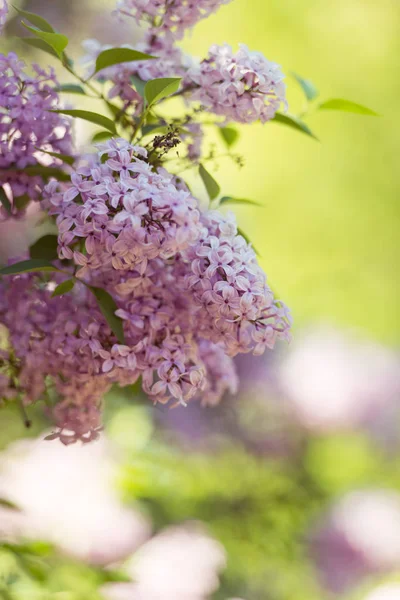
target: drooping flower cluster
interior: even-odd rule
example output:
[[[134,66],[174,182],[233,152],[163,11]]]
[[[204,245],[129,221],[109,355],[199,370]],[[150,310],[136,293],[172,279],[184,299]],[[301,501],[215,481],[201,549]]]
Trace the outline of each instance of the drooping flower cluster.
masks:
[[[121,15],[134,17],[139,25],[141,21],[147,21],[150,25],[151,33],[157,36],[163,35],[177,39],[182,38],[187,29],[191,28],[199,21],[209,16],[218,9],[220,5],[226,4],[232,0],[148,0],[119,0],[117,4],[117,10]]]
[[[62,163],[45,152],[51,152],[72,154],[72,143],[69,122],[64,116],[50,111],[59,107],[58,95],[55,89],[57,83],[53,69],[44,70],[36,65],[32,66],[34,73],[32,77],[25,72],[25,64],[12,52],[7,55],[0,55],[0,186],[5,186],[13,203],[14,211],[26,204],[22,199],[31,200],[39,199],[44,182],[40,174],[35,174],[35,168],[40,165],[58,166]]]
[[[184,81],[184,85],[191,87],[195,86],[191,95],[191,100],[197,100],[210,111],[223,116],[229,121],[248,123],[258,120],[264,123],[272,119],[281,105],[286,106],[285,93],[285,86],[279,65],[269,61],[260,52],[252,52],[242,43],[239,50],[235,55],[228,43],[221,46],[215,45],[210,48],[208,57],[198,65],[190,68]]]
[[[0,0],[0,34],[6,22],[6,21],[8,13],[8,5],[6,0]]]
[[[22,395],[26,405],[47,393],[46,384],[49,380],[63,400],[51,408],[61,441],[89,440],[96,436],[100,425],[101,399],[112,383],[133,384],[141,374],[144,391],[156,402],[185,403],[198,396],[204,404],[215,404],[226,390],[235,391],[237,383],[231,357],[241,352],[262,353],[266,347],[273,347],[276,339],[288,336],[290,317],[282,304],[274,300],[252,249],[237,232],[233,214],[227,218],[216,212],[201,213],[196,201],[186,189],[177,189],[172,176],[163,169],[159,172],[148,163],[145,150],[122,139],[114,139],[100,146],[98,155],[75,170],[69,183],[49,182],[44,206],[58,223],[59,258],[74,263],[76,275],[84,284],[77,283],[72,294],[51,299],[51,289],[66,276],[58,274],[49,281],[30,273],[2,282],[1,321],[9,330],[11,350],[3,356],[3,397]],[[122,320],[125,340],[122,344],[109,329],[87,285],[106,289],[117,302],[116,316]],[[18,386],[12,383],[17,371]]]
[[[44,273],[22,272],[0,279],[0,324],[7,335],[0,335],[0,398],[17,400],[23,409],[43,397],[56,427],[55,436],[67,445],[76,440],[89,441],[97,437],[101,426],[102,398],[113,384],[132,385],[140,376],[143,390],[155,402],[184,405],[195,398],[214,406],[226,391],[236,392],[238,382],[232,358],[240,353],[261,354],[279,339],[289,338],[291,319],[286,307],[274,298],[250,244],[238,232],[234,216],[202,209],[183,179],[168,170],[166,154],[181,142],[187,145],[186,161],[196,163],[202,158],[203,122],[195,117],[205,108],[216,115],[241,122],[272,118],[285,96],[279,68],[258,54],[250,54],[244,46],[234,57],[228,46],[212,48],[210,56],[196,68],[175,44],[187,29],[225,3],[217,0],[144,2],[131,0],[120,3],[119,12],[151,23],[139,50],[158,58],[113,64],[95,74],[96,84],[89,89],[113,108],[116,124],[100,120],[111,131],[123,132],[127,139],[117,136],[98,146],[98,153],[85,155],[73,152],[69,120],[57,111],[60,106],[54,73],[33,65],[34,75],[29,76],[15,54],[0,57],[0,182],[3,220],[19,216],[30,200],[39,200],[46,217],[57,226],[58,260]],[[144,106],[143,82],[173,76],[183,77],[179,94],[185,96],[185,115],[168,121],[158,115],[159,99],[170,94],[153,95],[154,106]],[[106,47],[91,39],[86,43],[88,76],[93,75],[96,58]],[[159,121],[154,128],[161,129],[147,144],[143,140],[152,130],[151,119]],[[67,291],[52,292],[68,279]],[[98,84],[112,83],[100,92]]]

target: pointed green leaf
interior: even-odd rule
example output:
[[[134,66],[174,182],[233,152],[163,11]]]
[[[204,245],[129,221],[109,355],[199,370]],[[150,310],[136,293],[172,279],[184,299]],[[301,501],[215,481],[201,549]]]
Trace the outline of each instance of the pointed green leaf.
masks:
[[[15,10],[22,16],[26,18],[31,23],[40,30],[44,32],[54,33],[55,31],[48,21],[42,17],[34,13],[22,10],[14,6]]]
[[[33,259],[43,259],[51,261],[58,258],[58,239],[57,235],[51,234],[47,234],[39,239],[33,244],[30,246],[29,251],[30,257]]]
[[[49,111],[70,116],[81,119],[100,125],[111,132],[111,133],[116,134],[116,130],[114,122],[108,118],[102,115],[89,111],[84,110],[68,109],[63,109],[61,110],[53,110]]]
[[[6,508],[10,510],[18,511],[20,510],[17,506],[17,505],[7,499],[3,498],[0,498],[0,506]]]
[[[95,133],[92,138],[92,143],[94,143],[101,142],[105,140],[110,139],[112,136],[111,132],[107,131],[100,131],[96,133]]]
[[[319,93],[312,81],[305,79],[301,77],[295,73],[291,73],[294,78],[298,83],[302,89],[308,101],[312,101],[313,100],[319,95]]]
[[[247,243],[251,245],[255,253],[259,256],[261,255],[259,253],[252,243],[247,235],[242,229],[238,227],[237,230],[238,234],[242,236],[245,240]]]
[[[46,260],[40,259],[32,259],[28,260],[25,260],[6,267],[0,268],[0,275],[12,275],[30,272],[51,271],[60,271],[56,267]]]
[[[336,110],[341,111],[370,116],[380,116],[376,112],[364,106],[354,102],[343,99],[332,99],[327,101],[320,104],[318,108],[322,110]]]
[[[68,39],[65,35],[56,33],[43,32],[36,28],[27,25],[25,22],[20,23],[27,29],[32,32],[35,36],[45,42],[54,49],[57,54],[57,56],[61,59],[64,51],[68,44]]]
[[[118,340],[122,345],[124,342],[123,321],[114,314],[118,308],[114,300],[108,292],[101,288],[89,286],[97,301],[99,307],[108,324]]]
[[[219,205],[228,204],[237,204],[252,205],[260,207],[262,206],[260,203],[250,199],[242,198],[237,198],[229,196],[224,196],[219,200]]]
[[[58,285],[55,289],[52,294],[52,297],[63,295],[71,291],[74,287],[75,283],[73,279],[67,279]]]
[[[46,42],[41,39],[36,38],[24,37],[20,37],[17,39],[19,39],[30,46],[41,50],[57,58],[58,60],[59,56],[55,50]]]
[[[297,117],[293,115],[285,115],[281,113],[276,113],[274,119],[270,122],[275,122],[283,124],[293,128],[299,131],[308,135],[318,141],[318,139],[313,133],[307,125],[302,120]]]
[[[92,76],[96,73],[110,66],[126,62],[156,59],[156,57],[139,51],[128,48],[116,47],[105,50],[98,55],[96,61],[95,71]]]
[[[219,132],[221,136],[228,148],[234,144],[237,140],[239,136],[239,132],[235,129],[232,127],[218,127]]]
[[[139,94],[140,96],[144,97],[144,93],[146,82],[141,80],[138,76],[132,75],[131,74],[130,79],[136,90]]]
[[[219,195],[220,191],[220,186],[207,170],[205,168],[201,163],[199,166],[199,174],[206,188],[210,200],[214,199]]]
[[[180,84],[181,78],[159,78],[148,81],[145,85],[144,92],[146,100],[149,106],[169,96],[174,93],[178,90]]]
[[[65,163],[71,166],[75,161],[75,157],[68,155],[44,150],[39,147],[35,147],[38,151],[42,152],[60,160]]]
[[[10,202],[7,196],[3,187],[0,187],[0,203],[4,208],[6,212],[10,215],[12,211],[11,203]]]
[[[59,87],[55,91],[69,93],[86,95],[86,93],[83,87],[77,84],[69,83],[59,85]]]

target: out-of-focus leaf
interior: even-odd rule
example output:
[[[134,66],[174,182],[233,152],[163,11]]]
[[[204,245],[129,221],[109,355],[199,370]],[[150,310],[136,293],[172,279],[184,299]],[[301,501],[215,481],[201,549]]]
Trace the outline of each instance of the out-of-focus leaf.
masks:
[[[0,506],[11,510],[18,511],[20,510],[17,505],[16,505],[10,501],[4,498],[0,498]]]
[[[31,259],[19,262],[9,266],[4,267],[0,269],[0,275],[9,275],[20,274],[29,272],[50,271],[60,271],[56,267],[46,260],[40,259]]]
[[[20,37],[17,39],[19,39],[30,46],[41,50],[57,58],[58,60],[59,56],[55,50],[46,42],[41,39],[36,38],[24,37]]]
[[[311,101],[315,99],[319,94],[319,93],[316,87],[313,83],[312,81],[305,79],[301,77],[295,73],[292,73],[292,74],[294,78],[298,83],[302,89],[308,101]]]
[[[237,198],[230,196],[224,196],[219,200],[219,205],[228,204],[236,204],[251,205],[258,206],[258,207],[262,206],[260,203],[250,199],[242,198]]]
[[[158,78],[146,82],[144,90],[145,98],[149,106],[169,96],[174,93],[178,90],[181,78]]]
[[[41,152],[45,153],[53,157],[58,159],[67,164],[71,166],[75,161],[75,157],[70,156],[65,154],[58,153],[44,150],[39,147],[35,148]]]
[[[102,131],[95,133],[92,138],[92,143],[102,142],[103,141],[111,138],[112,137],[112,133],[108,131]]]
[[[52,110],[49,112],[53,112],[82,119],[96,124],[100,125],[111,132],[111,133],[116,134],[116,130],[114,122],[108,118],[100,114],[89,111],[84,110],[68,109],[60,109],[58,110]]]
[[[99,307],[108,324],[120,343],[124,345],[123,321],[114,314],[118,308],[114,300],[108,292],[101,288],[89,286],[97,301]]]
[[[138,76],[134,75],[130,76],[131,81],[134,86],[136,90],[140,95],[140,96],[144,97],[144,93],[146,82],[141,80]]]
[[[242,229],[238,227],[237,230],[238,234],[242,236],[249,245],[250,243],[255,253],[259,256],[260,256],[259,252],[257,250],[254,245],[251,241],[247,235]]]
[[[220,191],[220,186],[212,176],[205,168],[201,163],[199,166],[199,174],[205,186],[208,195],[211,201],[219,195]]]
[[[40,30],[44,32],[55,33],[54,29],[47,20],[40,16],[34,13],[22,10],[13,5],[15,9],[19,14],[27,19],[32,24]]]
[[[281,113],[276,113],[274,119],[270,122],[275,122],[283,124],[295,129],[313,138],[318,141],[318,139],[313,133],[308,126],[302,120],[297,117],[293,115],[285,115]]]
[[[24,210],[31,200],[28,194],[24,194],[20,196],[15,198],[14,199],[14,205],[18,211]]]
[[[86,93],[83,87],[77,84],[70,83],[67,83],[59,85],[56,91],[61,92],[69,93],[86,95]]]
[[[343,99],[332,99],[327,101],[320,104],[318,108],[321,110],[335,110],[354,113],[369,116],[380,116],[376,112],[360,104],[350,101]]]
[[[35,36],[43,41],[53,48],[53,49],[61,60],[64,51],[68,44],[68,39],[65,35],[57,33],[51,33],[42,31],[34,27],[32,27],[23,22],[20,23],[27,29],[32,32]]]
[[[39,175],[46,179],[53,177],[60,181],[67,181],[71,178],[67,173],[56,167],[50,167],[42,165],[32,165],[20,170],[16,170],[21,172],[32,176]]]
[[[74,288],[75,283],[73,279],[68,279],[58,285],[55,289],[52,294],[52,297],[60,296],[69,292]]]
[[[228,148],[232,146],[237,140],[239,136],[239,133],[235,128],[231,127],[218,127],[218,130],[221,136]]]
[[[4,208],[8,214],[11,214],[11,204],[7,196],[3,187],[0,187],[0,203]]]
[[[47,234],[39,239],[33,244],[30,246],[29,251],[30,257],[33,259],[44,259],[49,261],[54,260],[58,258],[58,239],[57,235]]]
[[[113,65],[128,62],[154,59],[157,57],[128,48],[117,47],[105,50],[98,55],[96,61],[95,71],[92,76],[103,69]]]

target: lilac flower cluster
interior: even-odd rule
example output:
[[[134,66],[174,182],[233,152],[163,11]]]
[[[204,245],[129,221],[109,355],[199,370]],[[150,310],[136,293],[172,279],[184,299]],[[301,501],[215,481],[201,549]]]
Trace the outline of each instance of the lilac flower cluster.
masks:
[[[5,24],[7,18],[8,12],[8,5],[6,0],[0,0],[0,32],[1,32]]]
[[[171,38],[179,39],[183,37],[187,29],[191,28],[199,21],[209,16],[217,10],[221,4],[227,4],[230,0],[131,0],[119,0],[117,4],[117,12],[124,16],[130,16],[136,19],[139,25],[141,20],[150,23],[150,31],[157,36],[163,35]]]
[[[190,100],[197,100],[212,112],[225,117],[227,121],[235,121],[243,123],[248,123],[258,120],[264,123],[274,118],[276,112],[282,104],[286,107],[285,92],[285,86],[279,65],[269,61],[260,52],[252,52],[242,43],[239,50],[235,55],[228,43],[220,46],[214,45],[210,48],[208,56],[198,66],[194,66],[189,69],[183,83],[192,89],[195,84]]]
[[[33,64],[34,76],[29,76],[25,70],[25,64],[12,52],[7,55],[0,55],[0,186],[5,186],[13,201],[15,211],[19,205],[17,199],[26,195],[28,201],[38,199],[44,183],[41,175],[31,176],[23,169],[39,165],[58,166],[63,163],[44,152],[51,152],[72,154],[72,143],[69,122],[64,116],[48,111],[58,108],[58,95],[55,89],[57,83],[53,69],[46,71]]]
[[[61,274],[51,278],[29,274],[1,282],[0,321],[9,331],[10,349],[4,352],[1,373],[1,397],[22,396],[26,405],[46,394],[46,384],[49,380],[62,400],[50,409],[58,431],[53,434],[65,443],[96,438],[101,425],[100,414],[102,398],[113,382],[123,386],[134,383],[141,375],[143,389],[154,402],[184,404],[198,396],[204,404],[216,404],[226,391],[235,392],[237,379],[231,358],[241,352],[262,353],[266,347],[272,348],[276,339],[289,337],[290,317],[284,305],[274,299],[250,245],[237,232],[233,215],[225,217],[214,211],[201,213],[197,201],[184,186],[176,187],[173,177],[163,169],[157,170],[148,163],[146,150],[120,138],[99,145],[99,153],[75,169],[69,183],[50,182],[46,187],[43,207],[55,217],[59,232],[59,259],[70,261],[79,282],[71,294],[52,298],[51,291],[65,276]],[[101,287],[111,294],[117,305],[116,315],[123,322],[124,342],[120,344],[104,319],[87,286]]]

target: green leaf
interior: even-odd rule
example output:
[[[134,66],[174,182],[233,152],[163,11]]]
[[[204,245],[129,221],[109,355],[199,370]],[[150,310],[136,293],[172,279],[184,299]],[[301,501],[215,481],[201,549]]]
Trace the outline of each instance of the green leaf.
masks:
[[[220,191],[220,186],[201,163],[199,166],[199,174],[206,188],[210,200],[215,199],[219,195]]]
[[[238,234],[242,236],[249,245],[250,243],[255,253],[259,256],[261,255],[259,253],[252,243],[247,235],[242,229],[238,227],[237,230]]]
[[[24,210],[31,200],[28,194],[24,194],[20,196],[15,198],[14,199],[14,205],[18,211]]]
[[[283,124],[293,128],[299,131],[308,135],[318,141],[318,139],[313,133],[307,125],[302,120],[297,117],[293,115],[286,115],[276,112],[274,119],[270,122],[275,122]]]
[[[70,177],[67,173],[56,167],[50,167],[42,165],[32,165],[20,170],[15,170],[18,172],[24,173],[32,176],[39,175],[46,179],[53,177],[60,181],[69,181]]]
[[[4,498],[0,498],[0,506],[11,510],[18,511],[20,510],[14,503]]]
[[[76,161],[75,157],[68,155],[44,150],[39,147],[35,147],[38,151],[42,152],[60,160],[67,164],[71,166]]]
[[[116,134],[116,130],[114,122],[108,118],[102,115],[89,111],[84,110],[68,109],[63,109],[61,110],[53,110],[49,111],[70,116],[81,119],[100,125],[111,132],[111,133]]]
[[[17,39],[19,39],[30,46],[41,50],[57,58],[58,60],[59,56],[55,50],[47,43],[41,39],[36,38],[24,37],[20,37]]]
[[[157,78],[159,79],[154,79],[147,82],[144,89],[145,98],[149,106],[150,106],[174,93],[178,90],[180,84],[181,78]]]
[[[362,105],[343,99],[332,99],[327,101],[320,104],[318,108],[322,110],[336,110],[358,114],[370,116],[380,116],[376,112]]]
[[[29,260],[25,260],[6,267],[0,268],[0,275],[11,275],[25,273],[29,272],[52,271],[60,271],[56,267],[46,260],[40,259],[31,259]]]
[[[15,9],[19,14],[27,19],[36,27],[40,30],[44,32],[55,33],[54,29],[47,20],[37,14],[22,10],[13,5]]]
[[[56,87],[56,91],[61,92],[86,95],[86,93],[83,87],[77,84],[69,83],[64,83],[66,84],[61,84],[57,89]]]
[[[38,259],[53,260],[58,258],[58,239],[57,235],[51,234],[47,234],[39,239],[33,244],[30,246],[29,251],[30,257],[33,259]]]
[[[305,79],[301,77],[295,73],[291,73],[294,78],[298,83],[302,89],[308,101],[312,101],[313,100],[319,95],[319,93],[312,81]]]
[[[55,289],[52,294],[52,297],[63,295],[69,292],[73,289],[75,283],[73,279],[67,279],[58,285]]]
[[[65,35],[57,33],[52,33],[40,31],[39,29],[28,26],[26,23],[22,22],[21,23],[24,27],[30,31],[38,38],[45,42],[53,48],[59,58],[61,59],[64,51],[68,44],[68,39]]]
[[[239,132],[235,129],[232,127],[218,127],[219,132],[221,136],[228,148],[234,144],[237,140],[239,136]]]
[[[242,198],[237,198],[229,196],[224,196],[220,199],[219,204],[219,206],[225,204],[237,204],[252,205],[260,207],[262,206],[260,203],[250,199]]]
[[[130,75],[130,79],[136,90],[138,92],[140,96],[144,97],[144,93],[146,82],[141,80],[138,76],[134,75]]]
[[[4,208],[6,212],[10,215],[12,211],[11,203],[10,202],[7,196],[3,187],[0,187],[0,203]]]
[[[116,47],[105,50],[98,55],[96,61],[95,71],[91,77],[98,72],[110,66],[126,62],[156,59],[156,57],[139,51],[128,48]]]
[[[124,344],[123,320],[115,315],[115,313],[118,308],[114,300],[108,292],[101,288],[89,286],[97,301],[99,307],[108,324],[120,343]]]
[[[95,133],[92,138],[92,143],[94,143],[101,142],[105,140],[110,139],[112,136],[111,132],[107,131],[100,131],[96,133]]]

